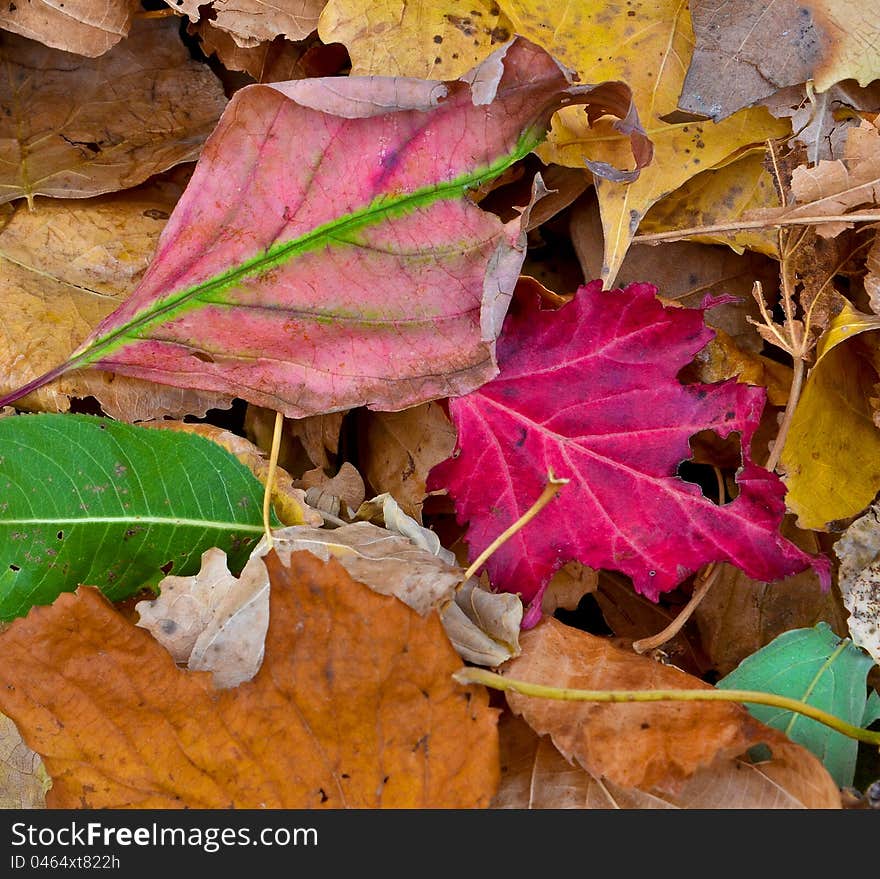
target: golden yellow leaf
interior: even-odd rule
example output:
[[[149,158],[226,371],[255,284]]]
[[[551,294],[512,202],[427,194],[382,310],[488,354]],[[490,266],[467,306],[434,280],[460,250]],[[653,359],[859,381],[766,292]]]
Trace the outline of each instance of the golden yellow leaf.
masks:
[[[676,190],[695,175],[723,163],[742,149],[788,133],[789,121],[775,119],[763,108],[744,110],[717,124],[686,122],[670,124],[644,112],[640,109],[640,116],[647,135],[654,145],[654,159],[632,183],[617,183],[596,177],[595,181],[605,238],[604,259],[600,276],[608,287],[614,286],[618,271],[642,219],[650,208],[664,196]],[[567,108],[554,115],[548,140],[536,150],[542,160],[572,167],[583,167],[586,160],[606,162],[617,168],[628,167],[630,140],[614,129],[608,120],[601,119],[590,128],[585,115]]]
[[[88,200],[47,200],[34,212],[23,202],[5,207],[7,221],[0,231],[0,278],[6,310],[0,329],[0,390],[21,386],[64,360],[136,285],[151,260],[158,238],[183,188],[183,181],[159,179],[131,190]],[[161,385],[99,371],[89,370],[68,374],[22,399],[21,408],[42,411],[68,411],[72,398],[94,396],[107,414],[119,420],[140,421],[165,416],[204,415],[209,408],[226,408],[232,401],[223,395]]]
[[[797,515],[800,528],[820,531],[837,530],[837,523],[859,513],[869,505],[880,488],[880,432],[874,423],[869,397],[873,396],[877,373],[852,345],[837,345],[826,352],[822,360],[811,370],[795,412],[781,458],[787,490],[786,505]]]
[[[762,148],[746,149],[745,154],[733,156],[714,168],[696,175],[652,206],[639,226],[639,234],[659,233],[682,229],[735,223],[748,211],[780,206],[772,177],[764,166],[766,150]],[[777,257],[777,236],[775,230],[752,229],[733,232],[718,232],[687,236],[689,241],[728,245],[738,254],[747,249],[773,257]]]
[[[270,619],[263,664],[253,680],[231,689],[216,691],[208,674],[178,670],[170,654],[145,631],[131,624],[92,587],[83,587],[19,619],[0,635],[0,709],[13,719],[27,744],[40,754],[54,783],[46,801],[50,808],[480,808],[488,805],[498,783],[497,716],[483,687],[460,687],[451,675],[463,666],[442,630],[437,614],[422,617],[393,597],[381,596],[353,580],[335,560],[324,564],[309,552],[294,553],[287,568],[271,553],[266,559],[271,578]]]
[[[845,302],[840,312],[834,317],[817,345],[817,353],[816,366],[824,358],[827,353],[843,342],[863,332],[880,329],[880,316],[871,314],[864,314],[855,309],[849,302]]]
[[[493,51],[512,38],[513,30],[499,3],[492,0],[442,0],[438,1],[383,0],[377,3],[366,0],[329,0],[318,21],[318,34],[325,43],[340,42],[347,46],[351,58],[353,75],[388,75],[447,80],[456,79],[480,63]]]

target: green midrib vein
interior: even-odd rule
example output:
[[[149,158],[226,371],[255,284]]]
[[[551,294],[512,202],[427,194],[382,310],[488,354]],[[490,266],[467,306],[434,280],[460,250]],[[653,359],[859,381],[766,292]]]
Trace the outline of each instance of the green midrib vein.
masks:
[[[364,208],[315,228],[298,238],[274,245],[264,252],[194,286],[174,293],[151,304],[124,324],[108,333],[91,341],[86,348],[72,356],[65,365],[65,370],[85,366],[111,354],[151,328],[199,305],[198,296],[203,295],[219,295],[243,280],[265,273],[297,256],[341,239],[346,235],[384,220],[399,216],[438,201],[460,197],[467,191],[497,177],[513,164],[528,155],[540,142],[542,135],[530,130],[519,137],[515,149],[491,164],[449,181],[420,188],[395,199],[381,195]]]
[[[0,528],[25,525],[49,525],[54,526],[67,525],[124,524],[130,526],[134,524],[146,524],[173,525],[177,527],[195,527],[227,531],[242,531],[260,533],[264,531],[263,525],[240,523],[232,521],[223,521],[182,518],[171,516],[164,517],[131,515],[132,516],[92,516],[77,518],[27,518],[3,519],[0,523]]]

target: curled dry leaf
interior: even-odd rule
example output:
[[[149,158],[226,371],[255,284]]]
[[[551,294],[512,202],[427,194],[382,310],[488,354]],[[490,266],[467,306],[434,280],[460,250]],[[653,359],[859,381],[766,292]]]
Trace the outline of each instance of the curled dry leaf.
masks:
[[[0,809],[39,809],[45,807],[46,794],[51,786],[51,781],[39,756],[25,744],[15,724],[11,719],[0,713]]]
[[[161,231],[184,187],[175,177],[158,180],[121,193],[85,200],[53,200],[41,203],[39,211],[30,211],[24,203],[5,207],[8,214],[0,235],[0,277],[6,310],[0,329],[0,387],[3,391],[24,384],[69,355],[106,315],[121,303],[142,276],[154,252]],[[232,401],[224,395],[159,385],[100,371],[71,373],[30,394],[18,404],[23,409],[42,411],[68,411],[72,398],[95,397],[105,413],[120,421],[143,421],[168,415],[178,417],[187,414],[203,416],[209,408],[225,408]]]
[[[408,515],[420,521],[422,505],[427,493],[426,481],[431,468],[451,455],[455,445],[455,432],[440,403],[430,402],[400,412],[378,413],[365,412],[359,426],[362,439],[362,461],[364,476],[376,492],[391,494]]]
[[[350,462],[344,461],[335,476],[331,477],[320,467],[304,473],[298,484],[304,488],[306,502],[311,506],[325,513],[348,520],[352,518],[365,499],[365,488],[363,479],[357,469]]]
[[[279,36],[285,36],[292,40],[303,40],[316,28],[324,0],[225,0],[212,0],[208,3],[203,3],[198,0],[175,0],[174,8],[177,13],[187,15],[193,23],[199,22],[203,16],[217,29],[228,32],[237,45],[244,48],[250,48]]]
[[[817,92],[825,92],[831,85],[846,79],[856,79],[864,86],[874,79],[880,62],[880,30],[874,17],[865,18],[856,4],[826,0],[777,0],[769,5],[761,0],[695,0],[690,5],[696,43],[679,102],[681,109],[712,117],[716,122],[743,107],[750,106],[780,88],[812,80]]]
[[[15,622],[0,637],[5,662],[0,669],[0,708],[14,720],[28,745],[40,754],[54,783],[46,802],[52,808],[480,808],[488,805],[498,782],[497,717],[483,688],[457,686],[450,676],[462,666],[434,614],[422,617],[394,598],[380,596],[355,581],[334,560],[324,564],[310,553],[293,553],[287,567],[272,553],[266,559],[272,585],[270,616],[264,661],[253,681],[217,692],[206,674],[179,670],[170,655],[146,631],[131,624],[92,588],[83,587]]]
[[[733,759],[755,744],[779,742],[779,734],[753,719],[742,705],[723,702],[602,703],[557,701],[506,692],[509,708],[521,717],[540,735],[549,735],[559,752],[594,775],[623,786],[677,793],[686,779],[720,758]],[[712,689],[708,684],[677,669],[610,645],[608,640],[571,628],[550,617],[520,637],[522,653],[499,668],[500,673],[511,678],[561,687],[596,690],[673,689]]]
[[[138,0],[36,0],[20,3],[10,2],[0,5],[0,28],[63,51],[94,58],[103,54],[128,35],[135,12],[143,8]]]
[[[566,760],[547,736],[539,736],[521,719],[505,713],[499,723],[502,774],[498,792],[492,803],[493,808],[570,809],[841,809],[841,794],[821,764],[810,752],[773,731],[772,753],[769,759],[754,763],[744,756],[736,758],[719,758],[707,768],[697,771],[673,794],[619,785]]]
[[[76,56],[12,35],[4,35],[1,59],[3,74],[0,84],[0,102],[13,111],[0,117],[0,202],[43,195],[59,198],[84,198],[135,186],[158,172],[197,158],[204,140],[214,127],[226,103],[221,84],[208,66],[192,61],[179,38],[174,21],[153,20],[136,23],[128,39],[94,60]]]

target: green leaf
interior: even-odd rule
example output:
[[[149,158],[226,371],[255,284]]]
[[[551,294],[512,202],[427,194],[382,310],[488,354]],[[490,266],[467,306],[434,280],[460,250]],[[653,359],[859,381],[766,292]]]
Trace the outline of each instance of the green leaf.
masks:
[[[198,572],[202,552],[215,545],[227,553],[232,571],[239,571],[262,532],[262,485],[241,462],[218,445],[198,435],[148,429],[91,416],[46,414],[0,418],[0,621],[23,615],[34,605],[51,603],[60,593],[84,584],[98,586],[111,601],[121,600],[158,581],[167,572],[186,576]]]
[[[872,721],[874,712],[868,704],[867,675],[874,661],[850,640],[838,638],[827,623],[820,622],[813,628],[796,629],[784,633],[760,650],[748,657],[732,672],[717,683],[717,688],[755,690],[793,698],[826,711],[854,725],[868,726]],[[777,708],[748,704],[749,711],[759,720],[783,732],[793,741],[803,745],[818,757],[840,787],[850,786],[853,782],[859,742],[801,715]]]

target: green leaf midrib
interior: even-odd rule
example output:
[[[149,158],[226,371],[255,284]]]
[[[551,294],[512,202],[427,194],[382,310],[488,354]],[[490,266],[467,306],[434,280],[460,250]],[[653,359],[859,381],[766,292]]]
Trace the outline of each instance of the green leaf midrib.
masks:
[[[87,348],[75,353],[65,364],[65,370],[86,366],[106,357],[146,331],[200,304],[199,294],[218,295],[246,278],[255,277],[289,261],[296,256],[343,239],[344,235],[375,224],[381,220],[400,216],[432,203],[461,196],[467,191],[495,178],[516,162],[528,155],[540,142],[543,136],[541,132],[529,130],[520,136],[514,150],[488,165],[445,182],[422,187],[397,198],[381,195],[364,208],[316,227],[298,238],[274,245],[265,252],[207,280],[149,304],[123,325],[92,341]]]
[[[86,516],[75,518],[35,518],[1,519],[0,529],[12,526],[30,525],[77,526],[105,523],[110,524],[144,524],[177,525],[185,527],[196,527],[223,530],[230,530],[260,533],[264,531],[263,525],[248,525],[229,520],[209,520],[182,518],[173,516],[157,516],[132,515],[128,516]]]

